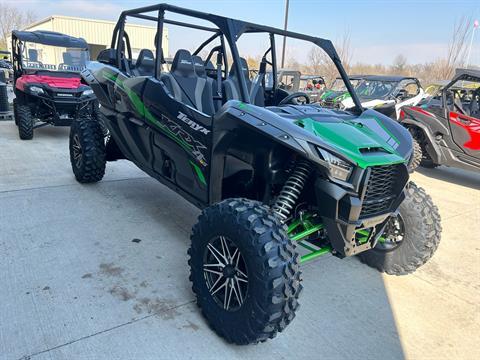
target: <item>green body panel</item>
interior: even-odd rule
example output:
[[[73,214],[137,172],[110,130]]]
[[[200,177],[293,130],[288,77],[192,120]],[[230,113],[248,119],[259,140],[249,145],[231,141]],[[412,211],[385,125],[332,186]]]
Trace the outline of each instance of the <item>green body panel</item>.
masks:
[[[406,160],[396,152],[394,148],[390,145],[383,138],[359,121],[352,121],[346,120],[339,122],[321,122],[308,118],[297,120],[297,124],[320,138],[326,143],[337,151],[356,163],[356,165],[362,168],[373,166],[402,163]],[[382,150],[369,153],[362,153],[360,149],[367,149],[370,148],[379,148]],[[391,142],[396,140],[391,134]],[[381,121],[376,122],[382,127]]]
[[[331,99],[335,104],[344,100],[351,97],[351,96],[348,91],[344,92],[335,91],[331,90],[327,90],[320,96],[319,100],[324,100]]]

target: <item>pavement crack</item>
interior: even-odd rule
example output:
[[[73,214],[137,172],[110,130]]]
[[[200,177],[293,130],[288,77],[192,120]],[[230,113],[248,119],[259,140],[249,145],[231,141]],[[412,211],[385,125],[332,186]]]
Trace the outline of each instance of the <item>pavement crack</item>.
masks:
[[[186,306],[195,302],[195,300],[190,300],[190,301],[177,305],[171,307],[167,309],[153,313],[118,325],[112,327],[107,329],[102,330],[86,336],[81,337],[53,347],[40,351],[27,355],[21,357],[19,360],[31,359],[32,357],[36,356],[73,344],[96,336],[102,334],[136,323],[163,313],[165,313]]]

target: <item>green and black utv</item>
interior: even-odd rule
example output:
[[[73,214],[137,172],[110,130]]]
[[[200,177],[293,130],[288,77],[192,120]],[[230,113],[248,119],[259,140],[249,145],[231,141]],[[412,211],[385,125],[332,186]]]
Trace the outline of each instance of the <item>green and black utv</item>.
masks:
[[[99,115],[78,119],[71,125],[70,154],[73,171],[77,180],[83,184],[102,180],[107,161],[126,159],[203,210],[193,229],[189,254],[190,277],[198,304],[211,327],[222,337],[237,344],[254,343],[272,338],[294,319],[301,290],[301,264],[328,253],[340,258],[355,256],[368,265],[388,274],[401,275],[411,273],[430,259],[440,243],[440,216],[429,195],[410,181],[408,167],[412,157],[412,138],[408,131],[395,121],[375,111],[362,109],[333,44],[329,40],[163,4],[123,12],[115,28],[110,49],[105,50],[82,73],[83,81],[92,88],[101,105]],[[321,48],[334,63],[356,106],[351,111],[328,109],[309,103],[309,96],[303,92],[289,93],[278,87],[276,42],[284,37]],[[198,31],[205,37],[193,54],[183,49],[177,50],[169,70],[165,71],[162,45],[165,25]],[[136,58],[124,23],[131,18],[152,21],[157,28],[153,49],[142,49]],[[253,81],[249,80],[247,63],[241,56],[238,44],[248,36],[264,36],[267,48],[263,50],[258,74]],[[273,71],[272,82],[266,87],[265,73]]]

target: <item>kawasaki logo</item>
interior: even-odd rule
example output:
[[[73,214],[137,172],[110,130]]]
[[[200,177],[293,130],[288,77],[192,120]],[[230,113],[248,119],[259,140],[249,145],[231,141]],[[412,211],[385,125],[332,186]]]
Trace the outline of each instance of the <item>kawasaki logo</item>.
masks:
[[[176,118],[182,121],[191,127],[193,130],[198,131],[206,135],[211,131],[209,130],[190,119],[184,113],[180,112]]]

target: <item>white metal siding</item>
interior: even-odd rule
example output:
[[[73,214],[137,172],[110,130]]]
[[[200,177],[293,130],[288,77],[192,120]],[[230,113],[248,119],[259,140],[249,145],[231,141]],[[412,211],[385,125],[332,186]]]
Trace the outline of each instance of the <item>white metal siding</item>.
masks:
[[[71,36],[84,38],[88,44],[102,45],[106,47],[110,47],[112,35],[115,24],[114,22],[101,20],[77,18],[60,16],[53,16],[45,21],[40,21],[25,29],[30,31],[41,30],[48,30],[66,34]],[[154,50],[154,40],[156,32],[156,27],[150,27],[132,24],[126,24],[126,30],[135,53],[144,48]],[[163,39],[163,47],[164,54],[168,54],[168,29],[164,28]]]

